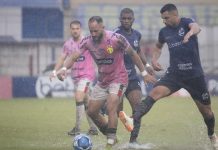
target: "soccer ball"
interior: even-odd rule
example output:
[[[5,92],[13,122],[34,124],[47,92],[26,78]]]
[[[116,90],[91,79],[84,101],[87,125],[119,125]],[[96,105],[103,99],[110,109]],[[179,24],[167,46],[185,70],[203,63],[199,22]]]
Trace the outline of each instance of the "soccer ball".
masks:
[[[91,150],[92,148],[92,142],[89,136],[85,134],[80,134],[76,136],[75,137],[73,142],[73,146],[74,150]]]

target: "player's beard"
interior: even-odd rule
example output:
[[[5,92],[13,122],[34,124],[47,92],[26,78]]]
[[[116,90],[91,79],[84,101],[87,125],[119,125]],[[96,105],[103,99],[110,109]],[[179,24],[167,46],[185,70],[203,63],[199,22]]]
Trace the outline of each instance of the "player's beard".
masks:
[[[103,33],[102,32],[99,36],[93,37],[92,38],[94,42],[95,43],[100,43],[103,37]]]

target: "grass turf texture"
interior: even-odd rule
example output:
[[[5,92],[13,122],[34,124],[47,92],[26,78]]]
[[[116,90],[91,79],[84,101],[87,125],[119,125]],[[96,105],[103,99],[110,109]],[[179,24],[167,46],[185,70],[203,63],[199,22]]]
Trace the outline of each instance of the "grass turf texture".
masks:
[[[67,131],[73,128],[75,120],[75,104],[74,100],[64,99],[17,99],[15,100],[0,100],[0,150],[72,150],[72,142],[73,138],[67,135]],[[138,142],[142,144],[151,143],[156,146],[152,149],[169,150],[208,150],[212,149],[209,139],[207,137],[207,133],[205,124],[193,101],[189,98],[181,98],[169,97],[171,98],[166,98],[156,103],[149,113],[145,116],[143,118],[141,130],[138,140]],[[125,149],[129,139],[129,133],[124,128],[120,121],[119,123],[117,134],[119,139],[119,144],[113,149]],[[103,150],[107,139],[101,134],[98,136],[91,136],[95,150]],[[218,119],[218,97],[212,97],[212,107],[217,121]],[[84,116],[82,126],[82,130],[85,134],[88,129],[87,121]],[[127,100],[125,100],[124,109],[130,115],[131,110]],[[218,135],[218,120],[215,128],[215,131]]]

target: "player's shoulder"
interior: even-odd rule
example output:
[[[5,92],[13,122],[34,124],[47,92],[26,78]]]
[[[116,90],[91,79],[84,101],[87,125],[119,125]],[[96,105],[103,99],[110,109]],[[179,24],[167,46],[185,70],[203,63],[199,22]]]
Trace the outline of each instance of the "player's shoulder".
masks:
[[[73,40],[74,39],[70,38],[68,39],[64,42],[64,46],[66,46],[70,45],[73,41]]]
[[[108,37],[110,39],[116,39],[120,37],[121,35],[121,34],[114,31],[106,30],[105,29],[106,37]]]
[[[186,24],[195,23],[195,20],[193,18],[183,17],[181,19],[181,24],[186,25]]]
[[[116,28],[113,30],[115,33],[121,33],[121,27],[120,26]]]
[[[83,43],[85,43],[89,41],[90,39],[91,41],[91,35],[86,35],[88,36],[85,36],[81,39],[80,44]]]
[[[112,39],[119,40],[123,40],[121,39],[125,38],[121,33],[113,32],[115,31],[110,31],[110,35]]]
[[[159,34],[164,32],[164,31],[168,30],[168,27],[166,26],[164,27],[163,27],[159,30]]]

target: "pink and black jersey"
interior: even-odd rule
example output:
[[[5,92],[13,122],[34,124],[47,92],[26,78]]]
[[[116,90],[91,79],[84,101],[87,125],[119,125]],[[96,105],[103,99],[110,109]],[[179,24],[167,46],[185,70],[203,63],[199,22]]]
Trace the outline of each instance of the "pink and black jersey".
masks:
[[[85,51],[77,60],[73,65],[71,69],[72,70],[71,73],[73,79],[76,80],[80,80],[81,78],[85,78],[91,80],[89,81],[93,81],[95,78],[95,68],[93,59],[89,52],[90,51]],[[64,44],[63,48],[62,53],[69,55],[68,56],[72,54],[73,52],[78,51],[79,43],[81,41],[75,42],[72,38],[68,40],[64,43]]]
[[[101,87],[105,87],[112,83],[120,83],[124,85],[127,85],[128,81],[128,77],[124,62],[124,56],[125,50],[129,47],[129,43],[128,42],[122,35],[109,31],[104,31],[104,36],[100,44],[98,44],[94,43],[91,36],[88,36],[84,38],[83,39],[79,46],[79,48],[81,51],[81,53],[84,53],[89,50],[96,63],[98,67],[98,71],[99,75],[98,78],[98,82]]]

